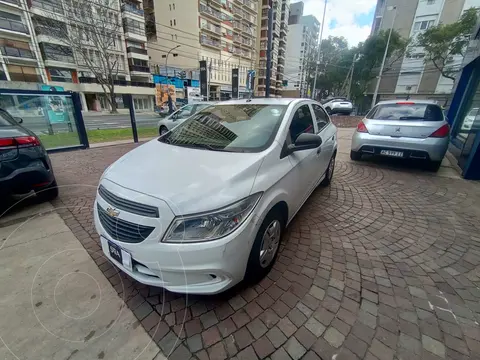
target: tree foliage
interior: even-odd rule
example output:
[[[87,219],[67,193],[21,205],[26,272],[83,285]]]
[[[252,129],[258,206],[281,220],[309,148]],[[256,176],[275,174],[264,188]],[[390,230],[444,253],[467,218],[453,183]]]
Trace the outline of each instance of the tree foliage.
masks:
[[[453,62],[453,57],[456,55],[464,56],[472,32],[477,20],[477,13],[475,9],[471,8],[463,13],[460,19],[456,22],[449,24],[441,24],[431,27],[418,35],[416,40],[415,45],[423,48],[426,55],[424,59],[425,63],[431,62],[440,72],[444,77],[455,80],[455,75],[458,71]]]
[[[53,60],[57,59],[63,61],[72,62],[76,60],[78,66],[94,77],[96,81],[101,87],[113,113],[117,112],[117,107],[115,93],[115,82],[120,71],[125,65],[122,61],[122,25],[119,15],[118,3],[114,0],[97,1],[87,0],[69,0],[63,2],[49,18],[43,17],[35,17],[35,28],[39,31],[54,38],[58,44],[51,44],[48,56]]]

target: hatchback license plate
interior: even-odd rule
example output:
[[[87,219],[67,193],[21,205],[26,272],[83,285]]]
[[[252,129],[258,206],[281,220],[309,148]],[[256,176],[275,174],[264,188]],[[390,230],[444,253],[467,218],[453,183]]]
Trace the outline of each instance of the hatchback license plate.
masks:
[[[132,271],[132,261],[130,253],[124,250],[119,246],[109,241],[107,243],[110,256],[121,264],[126,268],[131,271]]]
[[[381,155],[396,157],[403,157],[403,152],[398,151],[386,150],[381,150],[380,152],[380,156]]]

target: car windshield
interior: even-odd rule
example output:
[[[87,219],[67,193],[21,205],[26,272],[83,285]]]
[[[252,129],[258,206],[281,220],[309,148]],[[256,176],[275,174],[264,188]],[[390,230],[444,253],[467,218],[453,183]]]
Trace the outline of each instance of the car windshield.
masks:
[[[161,142],[179,146],[219,151],[240,152],[259,152],[269,147],[273,141],[286,110],[288,106],[282,105],[250,104],[232,104],[228,105],[213,105],[197,113],[165,135],[157,139]]]
[[[438,105],[421,103],[392,103],[390,104],[380,104],[373,108],[366,116],[367,119],[384,120],[411,120],[434,121],[440,121],[444,120],[442,109]]]

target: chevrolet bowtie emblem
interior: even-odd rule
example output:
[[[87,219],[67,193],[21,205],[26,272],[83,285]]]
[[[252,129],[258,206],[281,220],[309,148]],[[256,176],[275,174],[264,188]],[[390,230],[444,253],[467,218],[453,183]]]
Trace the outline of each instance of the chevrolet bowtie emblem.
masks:
[[[111,217],[118,217],[120,213],[120,212],[115,210],[114,208],[108,207],[106,210],[107,214]]]

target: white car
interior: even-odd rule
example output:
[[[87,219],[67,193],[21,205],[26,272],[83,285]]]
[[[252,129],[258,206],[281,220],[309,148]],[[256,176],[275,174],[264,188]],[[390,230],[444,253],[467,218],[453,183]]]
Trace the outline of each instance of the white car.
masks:
[[[274,264],[283,231],[318,185],[329,185],[333,175],[337,150],[337,130],[320,104],[308,99],[253,99],[222,102],[204,109],[162,136],[132,150],[110,166],[101,177],[94,207],[95,226],[100,236],[103,251],[108,259],[124,272],[141,283],[165,288],[170,291],[183,293],[212,294],[224,291],[242,280],[257,280],[265,276]]]
[[[353,110],[353,106],[351,102],[345,98],[331,98],[333,99],[328,99],[322,102],[323,105],[328,114],[338,114],[349,115],[351,114]]]
[[[160,120],[158,123],[159,134],[162,135],[166,133],[172,129],[179,124],[186,120],[187,118],[201,110],[215,103],[213,102],[199,102],[197,103],[189,104],[185,105],[180,108],[167,117]]]

